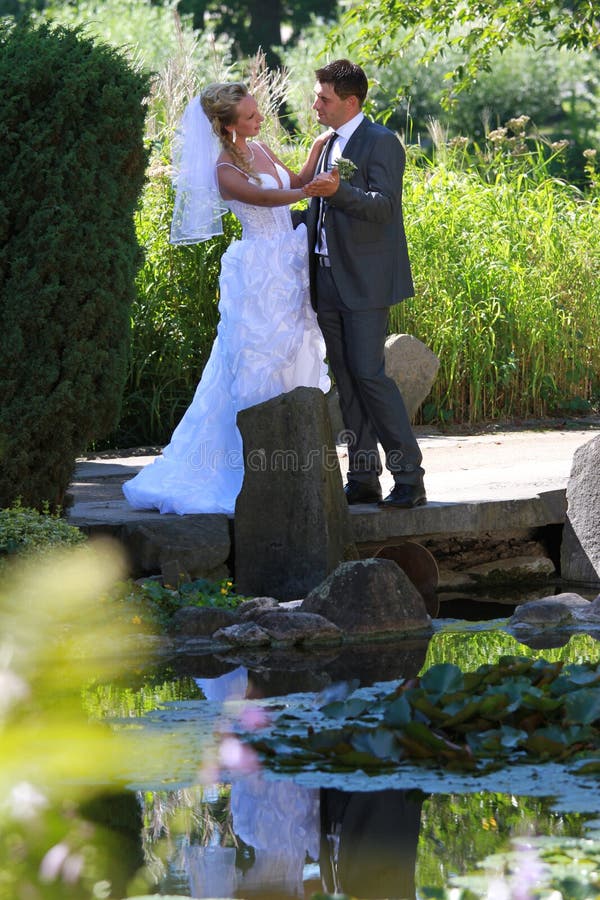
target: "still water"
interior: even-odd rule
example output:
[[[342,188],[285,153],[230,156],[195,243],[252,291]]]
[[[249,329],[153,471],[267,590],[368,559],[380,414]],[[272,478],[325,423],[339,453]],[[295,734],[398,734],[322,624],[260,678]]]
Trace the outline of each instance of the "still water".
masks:
[[[363,898],[422,898],[426,888],[446,888],[454,877],[473,873],[485,859],[480,885],[500,884],[497,894],[477,893],[472,896],[529,897],[522,885],[538,876],[541,865],[536,841],[558,838],[566,847],[591,834],[600,802],[597,782],[578,783],[549,765],[532,770],[498,772],[484,778],[415,767],[390,775],[368,777],[365,773],[299,774],[287,779],[268,772],[236,737],[235,724],[260,725],[260,709],[274,710],[311,695],[317,703],[330,699],[343,685],[355,687],[413,677],[438,662],[451,662],[469,671],[509,653],[572,662],[597,661],[600,645],[587,634],[566,638],[551,648],[532,648],[517,642],[500,627],[438,620],[433,639],[345,647],[315,654],[281,651],[264,656],[222,656],[181,654],[110,684],[98,682],[87,689],[86,704],[90,715],[135,727],[165,740],[170,752],[138,758],[128,775],[128,788],[139,812],[136,853],[128,849],[133,868],[143,859],[150,892],[199,898],[308,898],[323,891]],[[513,853],[511,866],[498,854]]]

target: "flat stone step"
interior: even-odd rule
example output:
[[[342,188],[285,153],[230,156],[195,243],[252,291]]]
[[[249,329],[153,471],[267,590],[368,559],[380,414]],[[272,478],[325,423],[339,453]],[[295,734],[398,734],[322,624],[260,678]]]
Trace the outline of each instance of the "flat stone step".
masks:
[[[413,510],[383,510],[371,505],[355,505],[350,510],[354,540],[363,549],[380,547],[398,540],[460,534],[476,534],[525,530],[564,522],[566,507],[565,494],[574,451],[600,432],[600,420],[589,420],[593,427],[583,428],[496,432],[464,436],[437,435],[420,430],[417,436],[423,453],[428,503]],[[68,514],[68,521],[91,532],[108,532],[120,537],[131,532],[131,525],[153,522],[153,530],[164,528],[166,541],[175,521],[179,532],[186,519],[197,520],[199,516],[180,517],[174,514],[160,515],[157,511],[132,511],[122,495],[121,484],[154,458],[150,456],[111,456],[103,454],[95,458],[88,457],[77,462],[71,487],[73,502]],[[347,454],[344,446],[337,448],[343,477],[347,468]],[[391,476],[384,471],[382,486],[384,494],[392,487]]]

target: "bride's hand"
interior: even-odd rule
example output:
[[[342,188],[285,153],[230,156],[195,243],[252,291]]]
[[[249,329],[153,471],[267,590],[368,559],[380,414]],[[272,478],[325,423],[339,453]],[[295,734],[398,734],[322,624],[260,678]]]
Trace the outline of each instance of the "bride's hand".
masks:
[[[317,149],[320,153],[324,146],[327,142],[333,132],[332,129],[328,129],[327,131],[319,135],[314,141],[311,149]]]
[[[321,173],[305,186],[304,189],[306,196],[315,197],[330,197],[337,192],[340,182],[339,172],[334,168],[331,172],[325,173]]]

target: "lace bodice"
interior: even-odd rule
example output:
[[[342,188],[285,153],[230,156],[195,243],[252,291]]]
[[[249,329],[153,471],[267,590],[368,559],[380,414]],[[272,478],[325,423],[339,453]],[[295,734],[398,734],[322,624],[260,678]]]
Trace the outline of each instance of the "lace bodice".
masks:
[[[275,207],[260,207],[233,200],[228,200],[227,204],[236,217],[241,221],[243,231],[241,239],[248,240],[260,238],[269,238],[284,232],[293,230],[289,208],[285,206]],[[269,174],[261,173],[261,186],[265,188],[281,188],[275,177]],[[290,185],[287,171],[275,163],[282,187],[287,189]]]

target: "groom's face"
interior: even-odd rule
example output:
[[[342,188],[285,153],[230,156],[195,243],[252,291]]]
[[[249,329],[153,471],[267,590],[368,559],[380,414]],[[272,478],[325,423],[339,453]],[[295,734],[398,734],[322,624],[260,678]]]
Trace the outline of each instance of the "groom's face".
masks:
[[[334,89],[333,84],[317,82],[314,89],[315,97],[313,108],[320,124],[336,129],[355,116],[359,109],[357,97],[351,96],[343,99],[338,96]]]

